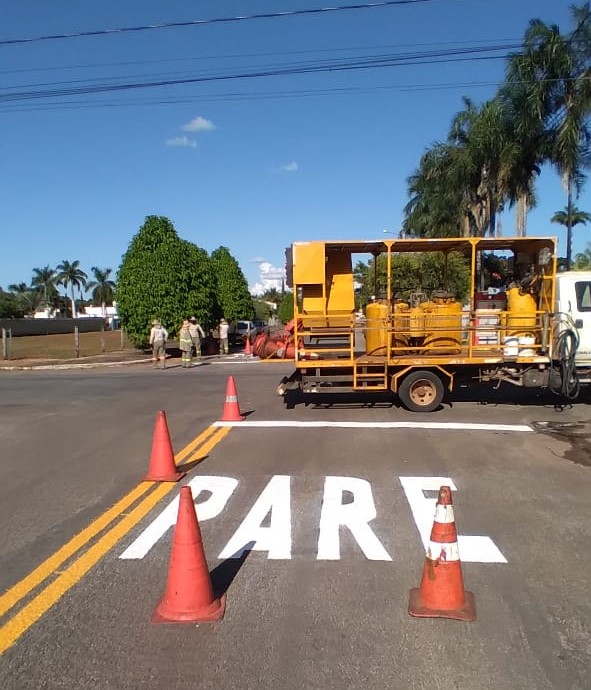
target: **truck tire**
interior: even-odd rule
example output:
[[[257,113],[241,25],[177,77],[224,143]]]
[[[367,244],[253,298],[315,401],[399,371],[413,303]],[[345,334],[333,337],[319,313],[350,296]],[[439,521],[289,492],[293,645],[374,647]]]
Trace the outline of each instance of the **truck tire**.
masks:
[[[440,406],[444,396],[444,386],[440,377],[431,371],[425,370],[417,370],[408,374],[402,381],[398,390],[398,396],[403,405],[409,410],[415,412],[432,412]]]

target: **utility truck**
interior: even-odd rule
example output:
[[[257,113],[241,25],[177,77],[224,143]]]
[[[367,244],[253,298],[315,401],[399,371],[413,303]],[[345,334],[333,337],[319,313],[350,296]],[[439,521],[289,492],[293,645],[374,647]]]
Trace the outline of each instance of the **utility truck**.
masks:
[[[293,335],[295,371],[282,379],[276,392],[284,396],[290,388],[298,388],[304,393],[391,391],[410,411],[429,412],[439,408],[446,392],[451,395],[456,386],[484,382],[534,388],[548,388],[568,401],[577,398],[581,385],[591,382],[591,272],[557,272],[557,242],[555,238],[475,238],[397,239],[373,241],[327,241],[295,242],[286,252],[287,285],[293,289],[294,303]],[[441,270],[441,284],[427,295],[419,273],[414,286],[401,289],[401,256],[437,253]],[[368,257],[376,276],[372,295],[360,314],[352,261]],[[469,282],[462,296],[451,291],[447,265],[462,263]],[[505,268],[503,275],[487,269],[492,256]],[[378,276],[378,266],[385,267],[385,275]]]

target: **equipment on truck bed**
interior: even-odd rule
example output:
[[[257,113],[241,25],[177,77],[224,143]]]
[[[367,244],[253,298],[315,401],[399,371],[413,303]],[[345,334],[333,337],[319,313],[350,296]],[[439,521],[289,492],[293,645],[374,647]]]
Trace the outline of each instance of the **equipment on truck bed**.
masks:
[[[296,371],[281,381],[277,393],[284,394],[288,388],[297,386],[304,392],[392,391],[408,409],[427,412],[438,408],[446,390],[452,391],[457,381],[504,382],[527,387],[547,387],[571,399],[579,393],[575,357],[578,341],[577,330],[568,314],[555,314],[555,298],[557,274],[556,240],[552,238],[466,238],[410,239],[367,241],[296,242],[286,251],[288,284],[294,295],[294,319],[279,351],[293,353]],[[355,289],[353,259],[369,257],[368,268],[374,275],[373,295],[361,305]],[[441,269],[440,284],[425,290],[429,276],[421,274],[421,260],[436,255]],[[461,267],[467,283],[464,290],[449,290],[448,262]],[[417,283],[409,285],[409,273],[401,268],[410,264],[420,267],[413,273]],[[491,258],[505,270],[487,270]],[[363,322],[359,317],[359,308],[363,308]]]

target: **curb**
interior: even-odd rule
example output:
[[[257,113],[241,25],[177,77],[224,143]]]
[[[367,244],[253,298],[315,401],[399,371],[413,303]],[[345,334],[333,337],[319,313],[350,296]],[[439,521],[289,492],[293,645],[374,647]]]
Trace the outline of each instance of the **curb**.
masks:
[[[0,366],[0,374],[4,371],[36,371],[85,369],[115,367],[140,364],[147,364],[151,363],[151,359],[134,360],[109,362],[71,363],[59,364],[48,364],[13,366]],[[238,353],[225,359],[210,359],[206,363],[216,365],[229,364],[280,363],[293,362],[293,360],[281,359],[261,359],[255,356],[249,356]]]
[[[23,371],[48,370],[87,369],[101,367],[110,367],[131,365],[135,364],[150,363],[152,360],[143,359],[139,360],[124,361],[112,362],[102,362],[82,363],[60,364],[32,365],[20,366],[0,367],[0,372],[5,371]]]

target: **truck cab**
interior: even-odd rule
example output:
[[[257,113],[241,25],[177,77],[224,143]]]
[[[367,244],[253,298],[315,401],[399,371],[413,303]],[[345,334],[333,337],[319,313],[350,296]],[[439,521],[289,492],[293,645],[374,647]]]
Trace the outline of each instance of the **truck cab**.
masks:
[[[566,314],[572,321],[578,333],[579,341],[576,356],[576,363],[581,379],[585,378],[584,370],[588,370],[591,375],[591,271],[569,271],[556,274],[556,313],[561,314]]]

